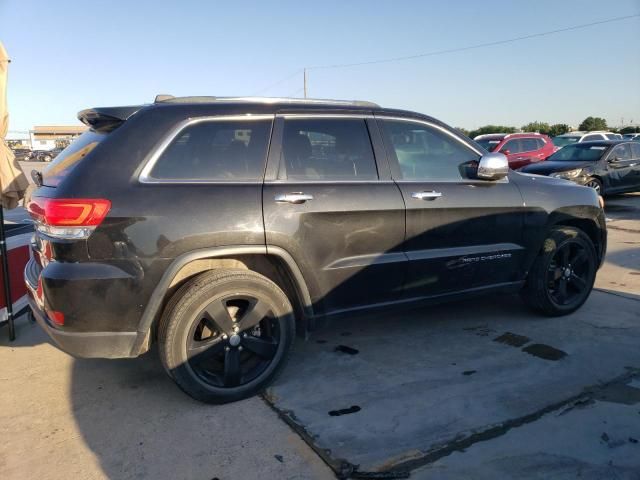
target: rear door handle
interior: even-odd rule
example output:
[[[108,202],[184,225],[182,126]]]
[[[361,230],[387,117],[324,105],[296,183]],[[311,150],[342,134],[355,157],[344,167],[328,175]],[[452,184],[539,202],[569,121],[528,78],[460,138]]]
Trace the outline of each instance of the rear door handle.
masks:
[[[441,192],[431,191],[424,191],[422,192],[413,192],[411,196],[414,198],[422,200],[434,200],[443,196]]]
[[[278,203],[282,203],[301,204],[313,199],[313,196],[302,192],[291,192],[293,193],[281,194],[275,196],[275,201]]]

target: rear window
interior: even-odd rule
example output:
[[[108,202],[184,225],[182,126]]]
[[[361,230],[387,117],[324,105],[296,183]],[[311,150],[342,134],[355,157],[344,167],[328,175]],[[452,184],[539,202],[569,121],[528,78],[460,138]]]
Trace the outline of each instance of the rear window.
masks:
[[[570,145],[562,148],[548,158],[549,161],[592,161],[599,160],[607,149],[609,147],[605,145],[597,145],[580,143],[578,144]]]
[[[158,159],[151,171],[150,177],[154,179],[183,181],[188,180],[223,181],[256,181],[262,179],[272,120],[226,120],[224,121],[205,121],[188,126],[180,132]]]
[[[56,157],[54,161],[43,171],[43,185],[56,187],[73,169],[87,155],[103,140],[107,137],[108,133],[99,133],[89,130],[82,134],[60,153]]]
[[[493,152],[501,142],[503,140],[501,139],[479,139],[474,141],[480,145],[486,150],[490,152]]]

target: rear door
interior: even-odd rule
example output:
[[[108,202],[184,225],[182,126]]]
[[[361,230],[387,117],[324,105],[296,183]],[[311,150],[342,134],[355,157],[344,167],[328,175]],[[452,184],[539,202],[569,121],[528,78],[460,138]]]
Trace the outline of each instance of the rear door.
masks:
[[[476,180],[471,177],[481,154],[451,131],[429,122],[404,118],[392,118],[378,116],[378,120],[388,154],[392,175],[401,190],[406,206],[406,235],[404,250],[409,260],[404,296],[408,298],[432,296],[514,282],[520,279],[519,268],[523,259],[522,232],[523,213],[521,196],[517,187],[506,178],[496,182]]]
[[[376,124],[364,114],[340,115],[293,114],[278,116],[270,153],[263,191],[263,207],[267,249],[278,247],[287,251],[298,264],[309,288],[315,312],[331,313],[395,300],[400,297],[406,265],[406,257],[402,250],[405,228],[404,202],[398,188],[391,179]]]

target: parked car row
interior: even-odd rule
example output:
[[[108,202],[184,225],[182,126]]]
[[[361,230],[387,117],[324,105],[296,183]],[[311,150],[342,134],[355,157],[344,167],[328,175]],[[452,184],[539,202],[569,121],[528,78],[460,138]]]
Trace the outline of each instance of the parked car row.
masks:
[[[507,157],[510,168],[517,169],[526,165],[544,160],[554,153],[556,149],[550,137],[539,133],[522,133],[506,134],[498,133],[477,136],[474,140],[488,151],[502,153]]]
[[[547,175],[572,181],[577,184],[592,187],[601,195],[636,191],[640,191],[640,133],[633,133],[624,135],[602,131],[572,132],[557,136],[552,139],[546,135],[535,133],[521,133],[509,134],[499,133],[476,136],[474,140],[487,151],[503,153],[507,157],[510,168],[529,174]]]
[[[556,147],[561,148],[570,144],[593,141],[606,140],[623,140],[623,135],[605,131],[589,131],[591,132],[574,131],[553,137],[553,142]]]
[[[544,162],[536,165],[528,165],[520,169],[521,173],[540,174],[570,180],[577,184],[592,187],[601,195],[640,191],[640,142],[634,141],[606,140],[582,142],[566,146],[555,153]]]
[[[18,161],[31,161],[50,162],[57,157],[57,155],[64,149],[60,148],[55,148],[51,150],[40,150],[18,149],[13,150],[14,155]]]

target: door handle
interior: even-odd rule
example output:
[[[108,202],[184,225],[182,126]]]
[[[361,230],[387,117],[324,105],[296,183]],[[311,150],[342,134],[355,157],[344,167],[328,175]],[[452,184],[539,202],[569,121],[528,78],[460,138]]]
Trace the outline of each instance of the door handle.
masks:
[[[431,191],[425,191],[421,192],[413,192],[411,196],[414,198],[422,200],[429,200],[431,201],[436,199],[442,197],[442,193],[441,192]]]
[[[282,203],[301,204],[313,199],[314,196],[300,192],[293,192],[291,193],[275,195],[275,201],[278,203]]]

